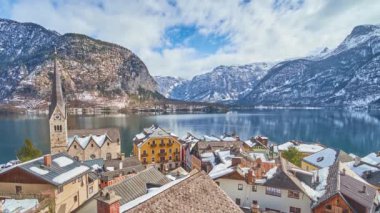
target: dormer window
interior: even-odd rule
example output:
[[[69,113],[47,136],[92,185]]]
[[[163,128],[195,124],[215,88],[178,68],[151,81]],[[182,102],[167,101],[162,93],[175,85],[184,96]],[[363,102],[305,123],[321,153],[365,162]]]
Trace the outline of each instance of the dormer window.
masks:
[[[317,160],[317,162],[319,162],[323,161],[324,157],[318,157]]]

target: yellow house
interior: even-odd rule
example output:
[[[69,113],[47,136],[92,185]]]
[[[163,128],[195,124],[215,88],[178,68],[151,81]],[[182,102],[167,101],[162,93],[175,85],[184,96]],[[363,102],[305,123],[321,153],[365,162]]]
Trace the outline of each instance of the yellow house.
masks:
[[[153,165],[157,167],[160,171],[175,169],[181,165],[182,157],[182,153],[181,144],[178,139],[178,137],[174,134],[157,126],[151,126],[153,127],[143,129],[144,131],[136,135],[133,140],[133,152],[135,156],[137,156],[141,163],[145,165]]]
[[[304,157],[301,162],[301,167],[303,170],[310,171],[318,170],[333,165],[336,161],[345,162],[349,162],[354,160],[353,158],[343,151],[341,150],[337,150],[329,148],[327,148],[308,156]]]
[[[98,180],[96,175],[91,175],[91,168],[75,160],[69,156],[63,153],[52,155],[47,155],[15,166],[0,172],[0,194],[6,197],[23,197],[32,196],[48,198],[53,201],[49,205],[52,212],[61,213],[68,213],[73,211],[98,192]]]

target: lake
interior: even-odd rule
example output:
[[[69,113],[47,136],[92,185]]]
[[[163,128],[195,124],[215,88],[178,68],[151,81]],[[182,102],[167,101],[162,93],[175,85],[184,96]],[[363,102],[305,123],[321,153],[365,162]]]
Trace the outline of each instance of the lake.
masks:
[[[269,137],[271,141],[282,143],[288,140],[296,139],[310,142],[317,141],[330,147],[344,150],[349,153],[360,155],[380,150],[380,112],[357,112],[337,110],[275,109],[260,109],[255,110],[218,114],[182,114],[160,115],[121,115],[99,116],[70,116],[68,123],[69,128],[96,128],[115,127],[120,129],[122,140],[122,149],[128,156],[132,148],[132,138],[144,128],[156,124],[171,130],[182,138],[189,131],[198,136],[206,134],[219,136],[225,133],[235,132],[244,140],[256,135],[264,135]],[[45,153],[49,151],[49,142],[48,121],[46,116],[14,115],[0,115],[0,164],[15,158],[15,154],[26,138],[31,139],[35,145]]]

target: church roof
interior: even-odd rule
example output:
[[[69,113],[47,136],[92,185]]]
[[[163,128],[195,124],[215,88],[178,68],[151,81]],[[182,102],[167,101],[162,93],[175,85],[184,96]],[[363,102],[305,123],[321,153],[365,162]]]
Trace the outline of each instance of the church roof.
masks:
[[[62,86],[61,81],[61,74],[59,69],[57,69],[57,53],[55,49],[54,58],[54,74],[53,78],[52,91],[51,102],[49,112],[49,117],[50,119],[55,109],[58,108],[65,117],[66,115],[65,102],[63,96]]]
[[[102,147],[105,142],[108,138],[110,142],[116,142],[120,141],[120,134],[119,129],[115,128],[105,128],[103,129],[87,129],[69,130],[68,133],[68,137],[67,142],[68,147],[75,141],[84,149],[92,139],[96,144],[100,147]]]

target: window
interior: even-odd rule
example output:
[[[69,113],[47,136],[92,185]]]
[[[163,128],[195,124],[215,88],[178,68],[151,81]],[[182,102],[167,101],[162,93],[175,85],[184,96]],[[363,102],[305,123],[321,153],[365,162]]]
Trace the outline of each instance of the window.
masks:
[[[78,196],[76,194],[74,197],[74,202],[77,202],[78,200]]]
[[[256,185],[252,185],[252,192],[256,192],[257,190],[257,186]]]
[[[111,143],[107,142],[107,146],[111,145],[109,144]]]
[[[152,152],[153,155],[155,153],[153,149]]]
[[[258,204],[257,200],[253,200],[252,203],[253,205],[257,205]]]
[[[77,149],[77,147],[78,146],[74,145],[74,149]]]
[[[291,198],[299,199],[299,192],[297,191],[288,190],[288,197]]]
[[[93,143],[92,145],[91,143],[91,147],[94,147]]]
[[[172,156],[169,156],[169,160],[172,160]]]
[[[238,184],[238,190],[243,190],[243,184]]]
[[[147,163],[146,158],[143,158],[143,163],[146,164]]]
[[[292,213],[301,213],[301,209],[299,208],[294,207],[290,207],[290,208],[289,212]]]
[[[90,157],[91,159],[95,159],[97,157],[93,154],[91,154]]]
[[[90,186],[89,189],[89,193],[92,194],[93,192],[93,186]]]
[[[323,157],[318,157],[317,160],[317,162],[319,162],[323,161],[324,157],[322,156]]]
[[[240,198],[236,198],[235,203],[240,206],[240,202],[241,204],[240,199]]]
[[[169,152],[170,153],[172,153],[172,149],[170,147]]]
[[[267,187],[266,188],[266,194],[269,195],[281,197],[281,190],[277,188]]]
[[[106,160],[111,160],[112,156],[111,153],[107,153],[106,156]]]
[[[16,194],[18,194],[22,193],[22,186],[17,186],[16,184],[15,188],[16,190]]]
[[[151,160],[153,162],[155,162],[155,158],[153,156]]]
[[[325,205],[325,209],[330,210],[332,210],[332,206],[329,204],[327,205]]]
[[[63,186],[59,186],[58,189],[58,193],[64,192],[63,191]]]

